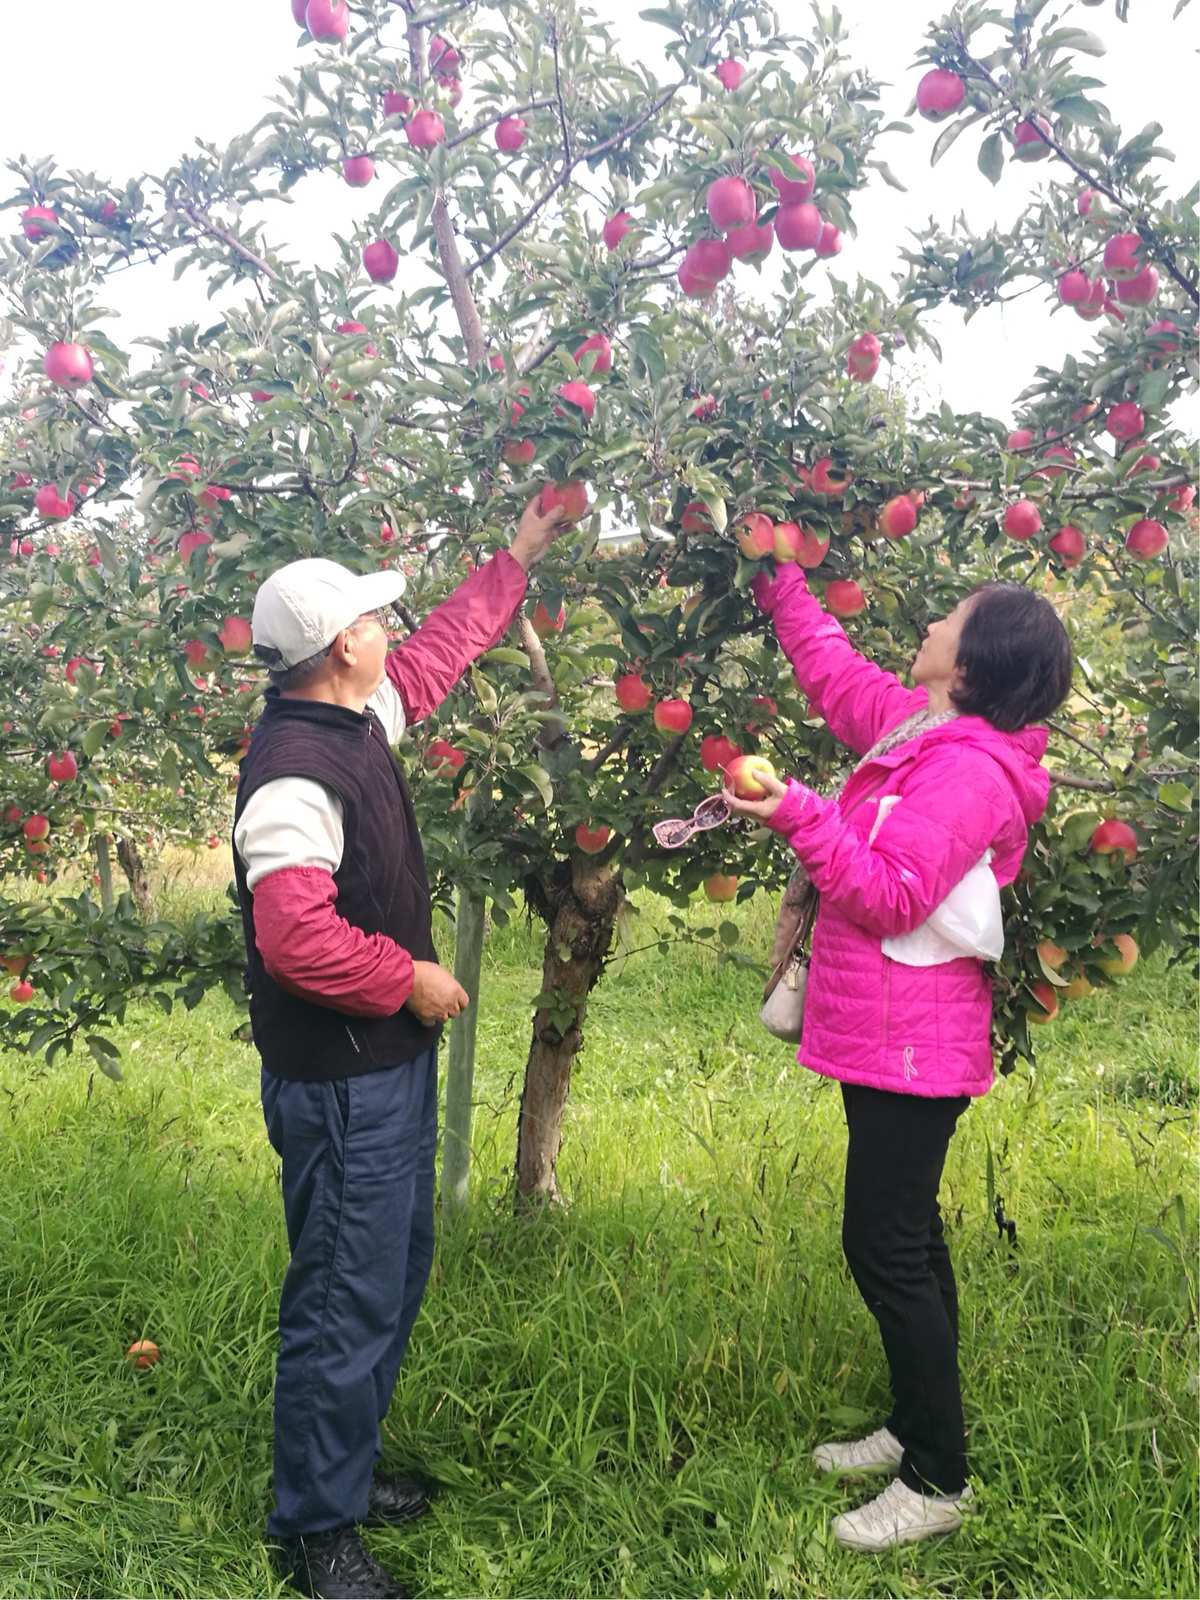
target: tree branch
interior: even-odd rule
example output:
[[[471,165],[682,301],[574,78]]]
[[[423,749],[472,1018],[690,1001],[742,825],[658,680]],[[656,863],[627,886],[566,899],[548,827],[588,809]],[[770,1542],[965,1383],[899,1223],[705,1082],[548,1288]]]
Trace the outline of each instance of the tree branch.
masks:
[[[518,621],[519,642],[529,661],[530,673],[534,688],[546,698],[545,710],[553,710],[560,705],[558,693],[548,666],[541,641],[528,618],[522,614]],[[566,724],[560,719],[542,724],[536,738],[537,744],[548,751],[557,747],[565,737]]]
[[[184,206],[184,213],[200,231],[224,244],[274,282],[282,284],[286,282],[279,273],[228,230],[210,221],[206,215],[199,214],[193,206]]]
[[[1051,772],[1050,779],[1052,786],[1099,793],[1116,793],[1116,786],[1112,781],[1093,779],[1065,772]]]

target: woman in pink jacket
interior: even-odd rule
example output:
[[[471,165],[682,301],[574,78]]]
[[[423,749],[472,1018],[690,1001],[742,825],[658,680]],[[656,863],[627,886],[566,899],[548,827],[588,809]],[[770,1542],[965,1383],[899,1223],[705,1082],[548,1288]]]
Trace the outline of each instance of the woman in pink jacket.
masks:
[[[1045,810],[1050,778],[1041,763],[1048,737],[1039,723],[1068,696],[1072,666],[1070,640],[1050,603],[1019,584],[988,584],[930,627],[912,668],[913,689],[859,655],[840,626],[809,594],[804,571],[790,564],[756,580],[755,591],[814,710],[861,759],[837,799],[825,799],[797,781],[766,783],[767,798],[749,803],[724,792],[732,810],[767,823],[790,843],[820,893],[798,1061],[841,1082],[848,1133],[842,1245],[857,1286],[879,1325],[890,1369],[894,1405],[887,1423],[864,1440],[823,1444],[813,1454],[819,1468],[847,1475],[880,1469],[894,1475],[884,1493],[833,1523],[840,1544],[874,1551],[958,1528],[969,1489],[957,1360],[957,1292],[936,1195],[956,1119],[993,1081],[990,985],[981,962],[999,955],[999,888],[1017,877],[1030,826]]]

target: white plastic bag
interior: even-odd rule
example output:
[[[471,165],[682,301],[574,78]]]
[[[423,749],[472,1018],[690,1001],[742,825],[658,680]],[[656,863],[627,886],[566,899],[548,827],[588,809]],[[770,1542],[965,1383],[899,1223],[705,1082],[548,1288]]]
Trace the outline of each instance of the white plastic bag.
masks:
[[[999,960],[1003,953],[1004,939],[999,886],[990,865],[994,854],[989,848],[977,863],[930,914],[926,921],[908,933],[882,940],[883,954],[903,965],[923,968],[968,956],[989,961]],[[902,799],[898,795],[883,796],[868,840],[872,843],[891,809]]]

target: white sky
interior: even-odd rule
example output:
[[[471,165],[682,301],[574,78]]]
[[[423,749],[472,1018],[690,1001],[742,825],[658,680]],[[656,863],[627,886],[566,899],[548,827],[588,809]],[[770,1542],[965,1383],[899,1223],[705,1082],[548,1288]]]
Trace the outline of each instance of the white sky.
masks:
[[[118,180],[165,169],[199,137],[221,143],[258,121],[278,74],[300,65],[288,0],[233,0],[207,5],[191,0],[123,0],[119,7],[88,0],[41,0],[6,8],[0,75],[0,148],[7,156],[53,154],[63,169],[76,167]],[[938,128],[916,119],[913,136],[890,135],[878,150],[910,192],[901,195],[880,182],[853,202],[859,237],[847,240],[832,268],[852,280],[857,272],[888,286],[907,228],[933,215],[945,224],[962,208],[978,227],[1011,223],[1051,164],[1009,167],[996,191],[976,171],[979,135],[972,129],[933,170],[927,157]],[[1132,0],[1130,24],[1116,22],[1113,0],[1092,8],[1066,2],[1057,10],[1107,41],[1109,53],[1097,61],[1078,58],[1107,84],[1099,92],[1129,135],[1153,119],[1164,124],[1163,142],[1178,154],[1170,189],[1181,196],[1195,179],[1196,28],[1191,7],[1172,25],[1175,0]],[[1036,293],[977,315],[966,329],[952,307],[931,324],[947,356],[940,369],[927,357],[906,357],[898,376],[924,401],[1006,417],[1037,362],[1053,364],[1090,343],[1093,328],[1067,312],[1050,318],[1048,301]],[[928,22],[944,8],[936,0],[842,0],[841,10],[852,30],[850,54],[887,84],[883,106],[889,116],[904,116],[919,74],[910,64]],[[270,237],[285,241],[299,258],[333,261],[332,229],[345,233],[381,198],[380,178],[369,191],[350,190],[334,175],[307,178],[293,193],[296,204],[274,209]],[[197,318],[212,321],[201,280],[193,273],[173,284],[170,263],[131,271],[114,281],[104,297],[123,317],[113,333],[125,339]],[[594,10],[614,24],[624,58],[652,60],[664,33],[637,19],[637,3],[592,0]]]

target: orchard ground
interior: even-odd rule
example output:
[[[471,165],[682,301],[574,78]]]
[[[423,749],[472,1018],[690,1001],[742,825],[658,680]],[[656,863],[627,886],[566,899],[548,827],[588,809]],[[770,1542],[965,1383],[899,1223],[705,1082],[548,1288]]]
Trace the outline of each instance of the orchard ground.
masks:
[[[885,1378],[877,1338],[841,1263],[837,1224],[843,1136],[837,1088],[800,1070],[755,1021],[758,978],[685,945],[631,956],[594,995],[570,1105],[560,1172],[571,1207],[513,1226],[507,1186],[541,940],[519,925],[492,933],[485,950],[473,1212],[442,1234],[435,1276],[388,1425],[390,1464],[421,1457],[447,1485],[429,1520],[371,1540],[420,1595],[1195,1595],[1196,1283],[1194,1010],[1191,980],[1148,962],[1121,987],[1070,1008],[1039,1036],[1040,1070],[1008,1078],[968,1115],[953,1145],[942,1195],[963,1289],[965,1389],[980,1510],[959,1538],[874,1560],[836,1550],[826,1529],[850,1496],[810,1469],[810,1444],[881,1419]],[[8,1139],[0,1181],[4,1303],[0,1405],[0,1596],[279,1594],[258,1538],[268,1500],[274,1323],[285,1249],[274,1160],[262,1129],[254,1051],[229,1039],[240,1018],[221,994],[189,1013],[138,1008],[124,1032],[126,1080],[110,1084],[81,1057],[49,1068],[11,1054],[0,1061]],[[171,894],[193,907],[219,903],[228,863],[204,852],[168,864]],[[731,913],[760,956],[770,918],[765,895]],[[162,1347],[160,1365],[135,1373],[122,1352],[141,1337]],[[1018,1229],[1015,1249],[991,1220],[995,1194]]]

